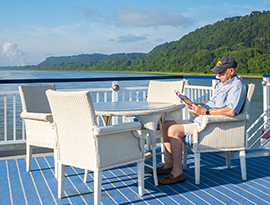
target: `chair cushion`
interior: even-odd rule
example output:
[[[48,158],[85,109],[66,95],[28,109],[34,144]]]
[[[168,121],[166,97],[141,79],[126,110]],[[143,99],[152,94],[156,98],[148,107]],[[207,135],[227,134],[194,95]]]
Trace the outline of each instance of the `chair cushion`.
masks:
[[[190,135],[186,135],[185,140],[185,144],[188,146],[192,146],[193,145],[192,134],[188,134]]]

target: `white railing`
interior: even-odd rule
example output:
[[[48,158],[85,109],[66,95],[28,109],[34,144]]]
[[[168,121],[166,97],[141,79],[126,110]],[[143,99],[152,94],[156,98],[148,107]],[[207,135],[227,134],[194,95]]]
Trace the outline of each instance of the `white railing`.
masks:
[[[246,134],[247,137],[246,146],[247,149],[251,149],[258,144],[259,140],[261,141],[259,147],[259,148],[263,148],[268,147],[270,146],[270,142],[269,144],[270,139],[263,139],[268,137],[265,136],[269,135],[270,129],[270,97],[269,99],[270,93],[270,86],[269,79],[270,75],[268,74],[264,74],[262,83],[263,89],[263,108],[264,112],[259,116],[257,120],[255,120],[253,124],[247,129]],[[252,130],[256,127],[257,125],[257,129],[251,134]],[[257,123],[262,122],[261,126]]]
[[[268,91],[270,91],[270,87],[269,78],[270,76],[266,75],[264,75],[262,83],[263,87],[263,110],[267,110],[270,105],[270,100],[269,96],[270,92]],[[264,117],[264,121],[268,121],[267,120],[270,116],[268,112]],[[270,124],[268,123],[263,127],[266,129],[270,126]]]
[[[270,140],[270,138],[265,140],[262,140],[265,135],[265,138],[270,130],[270,127],[266,125],[269,124],[270,118],[265,119],[264,120],[265,116],[269,115],[270,109],[270,107],[267,108],[253,124],[247,129],[246,134],[246,148],[249,149],[253,148],[256,144],[257,143],[261,140],[261,144],[259,147],[259,148],[263,148],[267,145]],[[255,130],[251,136],[249,136],[251,131],[260,121],[263,121],[263,123]],[[252,143],[252,139],[257,135],[255,134],[260,134],[259,138],[258,136]],[[262,129],[263,127],[264,129],[263,133],[259,133]],[[249,145],[250,144],[252,145]]]
[[[4,106],[0,109],[3,114],[4,115],[0,115],[0,145],[9,144],[16,144],[25,143],[26,141],[24,122],[20,117],[20,114],[22,110],[21,105],[20,99],[18,91],[0,91],[0,100],[3,99],[3,103],[0,103]],[[115,92],[112,88],[100,88],[78,89],[75,90],[86,90],[90,91],[94,102],[99,103],[97,102],[118,101],[145,101],[146,97],[147,89],[149,87],[143,86],[145,87],[125,87],[121,88],[119,92]],[[117,118],[113,118],[113,124],[117,124],[118,120]],[[67,91],[67,89],[58,89],[60,90]],[[69,91],[76,91],[73,89],[69,89]],[[116,83],[118,82],[113,82],[113,86]]]
[[[20,116],[22,110],[21,103],[18,91],[0,91],[0,100],[3,99],[3,103],[0,103],[0,110],[4,115],[0,115],[0,145],[9,144],[18,144],[26,142],[26,138],[25,134],[24,123]],[[121,87],[118,92],[116,88],[115,92],[113,89],[117,84],[118,86],[118,81],[112,81],[112,88],[100,88],[95,88],[83,89],[90,91],[94,102],[119,101],[146,101],[147,95],[148,86],[140,87]],[[213,93],[214,88],[218,81],[219,80],[212,80],[212,86],[203,86],[189,85],[188,79],[184,79],[185,81],[185,87],[184,91],[187,96],[192,100],[196,102],[205,102],[209,100]],[[185,108],[182,113],[182,117],[185,118],[189,117],[188,110],[189,109]],[[118,118],[113,118],[112,124],[118,124]]]

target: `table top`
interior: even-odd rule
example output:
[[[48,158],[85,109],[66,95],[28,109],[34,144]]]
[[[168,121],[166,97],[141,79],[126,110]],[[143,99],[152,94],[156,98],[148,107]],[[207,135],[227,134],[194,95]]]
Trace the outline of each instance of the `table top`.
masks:
[[[154,113],[165,112],[173,111],[174,110],[184,108],[185,104],[177,104],[162,102],[157,102],[137,101],[121,101],[117,102],[106,102],[94,103],[94,107],[97,115],[108,115],[106,116],[113,115],[123,115],[127,116],[138,115],[146,115]]]

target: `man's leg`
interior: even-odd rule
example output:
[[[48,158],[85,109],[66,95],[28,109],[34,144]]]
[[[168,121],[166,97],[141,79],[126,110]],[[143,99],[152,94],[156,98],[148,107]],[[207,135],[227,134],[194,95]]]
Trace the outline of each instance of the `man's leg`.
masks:
[[[168,129],[168,138],[170,143],[171,149],[171,154],[173,162],[173,168],[169,174],[165,177],[163,179],[159,180],[159,184],[167,185],[177,183],[183,182],[185,181],[185,177],[183,173],[182,166],[182,140],[185,136],[184,127],[182,124],[173,124],[175,125],[171,125]]]
[[[176,121],[172,120],[167,120],[169,121],[164,121],[162,124],[162,134],[165,148],[166,156],[165,163],[163,167],[166,169],[174,167],[173,166],[173,161],[171,149],[171,145],[169,141],[168,134],[168,130],[170,126],[176,124]]]
[[[177,176],[177,173],[182,173],[182,143],[181,138],[185,137],[184,132],[184,128],[181,124],[190,124],[189,120],[180,120],[176,121],[172,120],[167,120],[162,123],[162,131],[164,144],[166,153],[166,157],[165,164],[157,170],[158,174],[166,175],[170,173],[171,172],[173,167],[176,166],[174,173],[174,176]],[[177,137],[180,135],[177,133],[182,133],[181,137]],[[153,170],[151,170],[151,175],[153,172]],[[181,164],[179,168],[179,163]],[[172,147],[172,143],[174,143],[173,145]],[[175,152],[174,154],[174,150],[176,150]]]
[[[185,132],[184,127],[182,124],[174,124],[176,125],[171,125],[168,130],[168,137],[170,142],[172,155],[173,163],[173,169],[171,173],[176,177],[182,174],[183,173],[182,166],[182,138],[186,137],[185,136]]]
[[[163,138],[166,154],[166,158],[164,166],[165,169],[177,166],[176,167],[173,173],[174,173],[174,176],[178,176],[176,174],[180,172],[182,173],[182,140],[185,136],[185,132],[184,128],[181,124],[190,124],[192,123],[188,120],[181,120],[177,121],[171,120],[167,120],[169,121],[164,121],[162,125],[162,130]]]

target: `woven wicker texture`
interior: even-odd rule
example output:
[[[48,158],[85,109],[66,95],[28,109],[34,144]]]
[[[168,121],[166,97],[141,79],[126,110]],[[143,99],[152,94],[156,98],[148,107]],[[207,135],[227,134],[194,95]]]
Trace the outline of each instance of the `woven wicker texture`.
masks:
[[[254,84],[248,84],[248,90],[246,100],[243,109],[242,113],[233,117],[223,116],[203,116],[203,122],[201,126],[193,132],[194,142],[192,149],[195,152],[206,152],[219,151],[240,150],[244,150],[246,141],[245,136],[246,127],[246,123],[249,118],[248,112],[252,96],[254,92],[255,86]]]
[[[241,167],[242,179],[245,180],[247,179],[246,174],[245,150],[246,148],[246,124],[249,117],[248,113],[251,100],[254,92],[255,86],[254,84],[249,84],[245,103],[241,113],[233,117],[223,116],[215,116],[207,115],[203,116],[203,122],[201,126],[193,131],[193,146],[188,147],[194,152],[195,170],[195,183],[198,184],[200,183],[200,153],[207,152],[213,152],[226,151],[226,160],[227,168],[231,168],[230,155],[229,151],[239,151],[239,155]],[[183,168],[186,169],[187,167],[187,151],[185,146],[184,153]]]
[[[136,162],[144,160],[144,151],[142,145],[143,141],[141,137],[138,135],[136,130],[140,128],[140,123],[130,123],[118,125],[102,127],[98,127],[96,121],[96,116],[91,97],[90,92],[86,91],[72,92],[59,92],[50,90],[46,92],[48,97],[57,132],[59,157],[59,162],[62,164],[74,166],[89,170],[98,171],[113,167]]]
[[[54,130],[56,131],[57,139],[58,163],[59,169],[58,192],[58,198],[62,198],[64,191],[65,165],[74,166],[85,169],[85,175],[84,182],[87,183],[88,170],[94,171],[94,204],[100,204],[102,177],[102,171],[107,169],[137,162],[138,184],[138,189],[139,195],[144,195],[144,149],[143,145],[144,139],[137,132],[141,125],[140,123],[130,123],[119,125],[100,127],[97,126],[95,110],[94,109],[92,99],[89,91],[69,92],[61,92],[50,90],[46,91],[54,120]]]
[[[164,102],[176,104],[181,104],[181,100],[177,97],[174,91],[175,90],[181,92],[183,92],[184,86],[184,81],[150,81],[149,84],[147,96],[147,101],[150,102]],[[160,128],[156,133],[156,136],[160,137],[161,135],[162,137],[161,130],[161,125],[164,120],[177,120],[181,118],[181,109],[176,109],[178,110],[171,111],[162,116],[163,117],[159,120]],[[145,135],[148,133],[144,130],[141,131]],[[163,143],[162,139],[161,142]]]
[[[179,98],[176,95],[174,91],[175,90],[180,91],[178,92],[183,92],[184,85],[184,81],[150,81],[149,84],[147,96],[147,101],[152,102],[166,102],[175,104],[179,104],[181,103]]]
[[[55,90],[55,84],[48,84],[50,85],[26,86],[20,86],[18,87],[21,99],[23,111],[20,116],[24,119],[26,130],[26,171],[31,171],[32,151],[33,146],[45,147],[54,149],[55,156],[57,155],[56,146],[56,137],[55,133],[51,128],[52,123],[53,121],[50,108],[47,97],[45,91],[49,89]],[[55,161],[55,172],[57,173],[56,159]]]
[[[18,86],[20,94],[23,110],[23,111],[41,113],[51,113],[48,101],[46,96],[45,91],[49,89],[55,90],[55,85],[53,84],[48,84],[50,85],[29,86]]]
[[[47,97],[45,91],[49,89],[55,90],[55,84],[48,84],[50,85],[28,86],[20,86],[18,87],[21,99],[23,111],[20,116],[25,120],[26,134],[26,140],[28,145],[32,145],[51,148],[56,148],[55,136],[51,129],[51,125],[52,119],[51,112]]]
[[[176,104],[181,104],[181,100],[177,97],[174,91],[175,90],[181,92],[183,92],[184,86],[184,81],[150,81],[148,90],[147,101],[152,102],[166,102]],[[162,121],[163,120],[176,120],[180,119],[181,111],[179,108],[178,110],[167,113],[160,122],[161,125]],[[161,133],[158,134],[161,135]]]

